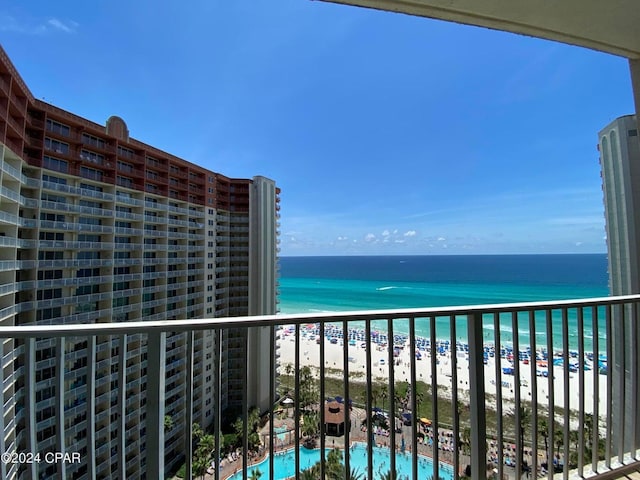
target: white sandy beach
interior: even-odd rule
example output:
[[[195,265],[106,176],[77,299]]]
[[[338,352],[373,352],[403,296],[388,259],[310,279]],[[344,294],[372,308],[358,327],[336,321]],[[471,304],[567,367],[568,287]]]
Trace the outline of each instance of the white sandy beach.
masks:
[[[594,397],[599,399],[599,415],[603,416],[607,409],[606,386],[606,375],[599,376],[599,392],[594,392],[594,377],[598,374],[597,367],[584,372],[584,384],[587,394],[584,399],[585,413],[593,413]],[[451,351],[437,353],[437,363],[435,376],[440,394],[449,396],[451,391],[452,371]],[[389,369],[387,348],[371,342],[371,373],[373,381],[388,381]],[[314,367],[317,376],[320,363],[320,346],[313,335],[301,336],[300,355],[300,365]],[[365,382],[366,364],[366,349],[360,341],[348,346],[348,372],[363,372],[353,380]],[[497,356],[489,357],[484,367],[485,393],[496,396],[496,370],[495,361],[501,361],[501,367],[507,368],[515,366],[510,360]],[[325,368],[344,370],[342,341],[331,343],[326,337],[324,341]],[[395,358],[394,381],[410,381],[411,372],[410,363],[411,353],[408,342]],[[469,360],[465,352],[458,350],[456,360],[459,395],[468,394],[470,386]],[[564,394],[564,372],[562,366],[553,366],[550,359],[549,373],[553,370],[555,377],[553,381],[554,404],[561,408],[566,408]],[[280,365],[295,364],[295,337],[285,331],[280,340]],[[531,401],[533,384],[531,365],[520,360],[520,375],[521,379],[520,396],[522,401]],[[422,358],[416,361],[416,380],[430,384],[432,380],[431,359],[428,349],[422,352]],[[537,386],[537,402],[539,406],[548,406],[551,378],[534,375]],[[570,410],[579,410],[579,373],[569,373],[569,393],[568,406]],[[503,405],[512,405],[516,389],[513,375],[501,374]]]

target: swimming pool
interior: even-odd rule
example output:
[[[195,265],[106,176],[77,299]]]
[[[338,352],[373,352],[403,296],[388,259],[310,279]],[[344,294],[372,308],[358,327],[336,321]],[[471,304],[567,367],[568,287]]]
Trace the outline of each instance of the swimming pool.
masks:
[[[293,449],[284,452],[276,453],[274,459],[274,479],[269,478],[269,457],[258,464],[249,467],[247,477],[250,477],[254,470],[258,470],[262,473],[260,480],[282,480],[295,476],[295,454]],[[366,477],[367,467],[367,448],[365,444],[359,443],[352,445],[350,452],[350,468],[359,471]],[[384,473],[390,469],[390,454],[387,448],[373,447],[373,460],[374,478],[380,472]],[[320,449],[314,449],[300,448],[300,469],[304,470],[312,466],[320,460]],[[412,456],[408,453],[403,454],[397,453],[396,458],[396,468],[399,474],[407,478],[412,478]],[[431,459],[423,456],[418,456],[418,479],[426,479],[433,475],[433,465]],[[453,471],[451,466],[440,464],[439,476],[445,480],[453,479]],[[242,480],[242,471],[231,476],[229,480]],[[326,449],[325,458],[331,449]]]

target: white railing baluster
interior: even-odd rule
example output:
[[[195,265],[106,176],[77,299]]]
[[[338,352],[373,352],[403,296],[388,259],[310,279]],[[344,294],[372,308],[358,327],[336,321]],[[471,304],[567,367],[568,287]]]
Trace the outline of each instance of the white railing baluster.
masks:
[[[56,380],[55,384],[56,392],[56,400],[55,404],[56,412],[56,442],[55,444],[56,452],[63,453],[65,452],[65,369],[64,351],[65,347],[65,337],[58,337],[56,343]],[[56,466],[57,468],[58,478],[62,479],[67,478],[66,473],[66,466],[65,462],[58,462]],[[39,468],[45,468],[44,464]],[[91,400],[87,399],[88,403]]]
[[[213,339],[214,345],[213,368],[216,381],[216,386],[214,396],[214,429],[216,460],[216,465],[219,467],[214,469],[214,480],[220,480],[221,472],[219,466],[220,451],[222,438],[221,431],[222,433],[222,366],[223,344],[224,335],[225,330],[218,328],[213,331],[214,335]],[[192,442],[192,437],[188,439]]]
[[[394,393],[395,389],[395,377],[394,373],[395,368],[394,353],[395,342],[394,340],[393,317],[389,317],[387,320],[387,333],[388,337],[387,346],[388,377],[389,419],[390,434],[389,437],[390,442],[389,446],[390,458],[390,466],[391,472],[396,472],[396,458],[395,454],[396,450],[396,443],[395,439],[397,418],[396,414]],[[434,477],[436,474],[436,470],[434,470]]]
[[[345,444],[344,454],[345,475],[350,475],[350,451],[349,447],[350,443],[351,413],[350,405],[349,378],[349,337],[348,320],[344,318],[342,327],[343,331],[343,369],[344,401],[344,446]]]
[[[438,355],[436,340],[436,316],[429,316],[430,349],[431,371],[431,388],[432,410],[432,437],[433,467],[433,474],[434,480],[439,480],[439,428],[438,399],[437,395],[438,391],[437,353]]]
[[[613,376],[612,367],[614,364],[615,359],[613,351],[612,325],[613,311],[613,305],[606,305],[606,328],[607,376],[606,380],[607,384],[607,392],[609,404],[613,406],[613,401],[610,396],[613,391]],[[605,452],[605,466],[607,469],[611,469],[613,442],[611,433],[613,428],[613,408],[608,408],[606,416]]]
[[[186,354],[187,352],[185,375],[185,396],[186,400],[185,419],[185,433],[184,437],[185,453],[185,478],[192,478],[193,442],[192,438],[193,436],[193,372],[194,360],[193,356],[194,352],[194,332],[191,331],[187,333]],[[216,452],[220,446],[216,445]]]
[[[638,323],[639,319],[637,302],[631,303],[631,317],[630,325],[631,329],[630,336],[630,353],[631,357],[630,362],[630,379],[636,379],[635,381],[631,381],[629,385],[631,392],[630,424],[632,429],[631,433],[630,450],[631,458],[638,461],[638,448],[640,448],[640,425],[638,422],[638,410],[640,406],[638,402],[638,393],[640,380],[639,371],[639,360],[638,347],[639,343],[638,330]]]
[[[577,328],[578,332],[578,413],[578,432],[585,432],[585,396],[584,363],[585,354],[584,339],[584,312],[582,308],[578,308]],[[580,435],[578,439],[578,476],[584,477],[584,458],[585,440],[584,435]]]
[[[486,406],[483,357],[483,334],[482,313],[469,314],[467,331],[469,346],[470,402],[471,443],[472,460],[471,465],[471,479],[486,480]]]
[[[96,351],[97,337],[94,335],[87,337],[87,357],[88,361],[87,366],[87,454],[88,479],[96,479],[96,450],[95,446],[96,438],[96,426],[94,421],[91,421],[96,415],[95,393],[96,373]]]
[[[521,477],[523,470],[522,459],[524,446],[522,440],[521,429],[523,428],[522,421],[522,414],[523,414],[521,398],[520,352],[518,312],[511,312],[513,359],[514,385],[513,383],[514,399],[514,409],[513,414],[515,418],[514,432],[515,432],[515,455],[516,479]]]
[[[563,395],[564,415],[563,436],[564,440],[563,451],[563,479],[567,480],[569,471],[568,466],[569,455],[570,451],[569,447],[570,435],[570,407],[569,362],[569,349],[568,316],[568,308],[562,308],[562,355],[563,385]]]
[[[117,381],[118,385],[117,396],[117,408],[118,414],[117,421],[118,425],[116,441],[117,441],[117,460],[118,476],[121,478],[126,478],[126,456],[125,452],[126,444],[126,352],[127,334],[117,336],[118,354],[118,366]],[[148,447],[153,447],[153,443],[157,441],[157,437],[153,436],[155,425],[150,425],[153,419],[153,415],[157,415],[157,408],[160,408],[159,402],[154,403],[152,398],[151,403],[150,413],[152,413],[151,419],[147,414],[147,424],[151,429],[146,429],[152,439]],[[152,341],[149,333],[148,346],[148,359],[151,359],[151,345]],[[158,381],[160,373],[159,371],[157,375],[153,375],[152,383]],[[162,409],[164,409],[164,395],[157,397],[162,399]],[[148,388],[147,395],[153,396],[154,392]],[[151,473],[156,468],[155,463],[151,467]],[[156,453],[159,455],[160,444],[158,444]],[[162,371],[164,380],[164,364],[163,362]],[[113,439],[108,435],[108,443]],[[150,460],[155,460],[152,452]],[[150,387],[149,380],[146,386]],[[147,398],[148,405],[151,399]],[[164,456],[161,461],[164,462]],[[154,363],[149,360],[150,364]]]
[[[164,444],[165,381],[166,359],[166,340],[167,332],[155,330],[148,333],[147,341],[147,386],[146,393],[147,397],[146,430],[146,464],[147,478],[164,478]],[[124,336],[121,335],[119,344],[120,356],[119,375],[124,377],[126,369],[126,347],[124,343]],[[123,441],[121,459],[123,470],[125,461]],[[121,424],[122,432],[118,434],[124,438],[125,426]],[[121,408],[122,422],[124,424],[124,408]],[[125,474],[120,478],[126,478]]]
[[[417,429],[417,425],[419,421],[419,414],[417,400],[416,360],[415,324],[415,317],[411,316],[409,319],[409,338],[410,360],[410,386],[411,392],[410,399],[412,419],[411,424],[411,463],[412,479],[418,479],[418,452]]]
[[[270,405],[268,413],[269,417],[269,438],[274,439],[274,420],[275,402],[277,397],[276,392],[276,375],[272,375],[269,382],[269,397]],[[277,372],[276,345],[276,331],[279,327],[274,325],[270,327],[269,331],[270,339],[270,350],[269,354],[270,370],[272,372]],[[269,478],[274,479],[274,466],[273,441],[269,440],[269,464],[268,468]]]
[[[592,366],[593,374],[593,388],[591,395],[593,400],[592,425],[592,438],[590,439],[592,451],[591,468],[593,472],[598,472],[599,437],[600,419],[600,404],[599,381],[600,374],[599,369],[599,360],[600,356],[599,341],[599,308],[593,305],[592,310],[592,330],[593,346],[592,350],[593,356]],[[611,399],[609,398],[606,400],[610,403]]]
[[[533,310],[528,311],[529,325],[529,336],[530,340],[529,344],[530,352],[530,372],[531,382],[530,386],[532,410],[531,423],[532,430],[531,433],[531,442],[532,446],[531,453],[532,464],[530,465],[531,471],[531,475],[537,476],[539,464],[538,457],[538,424],[539,420],[538,409],[538,396],[537,373],[537,361],[536,328],[535,317],[536,312]]]
[[[497,427],[495,447],[497,449],[498,469],[498,478],[504,478],[504,425],[502,385],[502,349],[501,330],[500,313],[497,312],[493,314],[493,324],[495,352],[495,367],[496,405],[496,419]]]
[[[555,375],[553,365],[553,354],[554,350],[553,343],[553,327],[552,318],[553,312],[550,308],[545,311],[546,317],[547,358],[547,377],[548,399],[547,403],[549,410],[548,423],[547,428],[549,443],[549,447],[546,453],[548,476],[549,480],[552,480],[554,475],[554,463],[553,446],[555,442],[555,433],[556,429],[555,414],[555,402],[554,379]]]
[[[299,435],[300,429],[300,401],[299,403],[300,395],[300,324],[296,322],[295,331],[295,350],[294,367],[295,383],[294,388],[295,400],[294,405],[295,409],[294,414],[294,445],[299,447],[300,439]],[[296,477],[297,479],[300,471],[300,453],[299,448],[295,448],[295,465]],[[325,427],[320,423],[320,430]],[[273,443],[274,439],[272,437],[271,442]],[[325,339],[321,339],[322,342]]]
[[[373,408],[372,399],[372,376],[371,327],[371,320],[367,319],[365,322],[365,334],[366,364],[365,368],[366,374],[366,398],[365,402],[367,445],[367,480],[373,480],[373,449],[375,441],[375,436],[373,432],[372,412]]]
[[[319,377],[320,385],[319,391],[320,429],[321,433],[320,438],[320,478],[325,478],[325,467],[326,457],[325,453],[326,443],[326,437],[325,430],[326,426],[325,411],[325,381],[325,344],[326,340],[325,331],[325,323],[320,321],[320,327],[319,331],[321,340],[320,343],[320,373]]]
[[[36,355],[36,336],[27,339],[26,344],[25,360],[26,376],[25,382],[27,386],[25,394],[25,400],[27,411],[25,414],[25,418],[27,426],[27,452],[37,452],[36,445],[37,446],[35,409],[36,397],[36,375],[35,371]],[[37,479],[37,464],[34,462],[27,464],[27,475],[32,479]],[[56,390],[56,396],[60,394],[60,391]]]

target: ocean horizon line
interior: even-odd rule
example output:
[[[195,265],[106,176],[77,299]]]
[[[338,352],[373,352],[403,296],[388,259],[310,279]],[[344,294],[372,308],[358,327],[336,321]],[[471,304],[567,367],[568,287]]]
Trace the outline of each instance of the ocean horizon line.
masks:
[[[446,254],[440,253],[414,253],[402,254],[398,253],[388,254],[327,254],[279,255],[279,258],[338,258],[361,257],[375,258],[394,257],[522,257],[562,256],[607,256],[609,252],[576,252],[564,253],[560,252],[558,253],[450,253]]]

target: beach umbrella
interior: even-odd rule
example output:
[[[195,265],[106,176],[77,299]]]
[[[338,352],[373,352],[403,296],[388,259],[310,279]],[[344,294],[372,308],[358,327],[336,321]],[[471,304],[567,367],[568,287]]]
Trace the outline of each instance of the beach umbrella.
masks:
[[[285,398],[282,402],[282,404],[287,405],[293,404],[294,402],[294,400],[290,398]]]
[[[343,397],[339,396],[336,396],[335,399],[338,403],[343,403]]]

